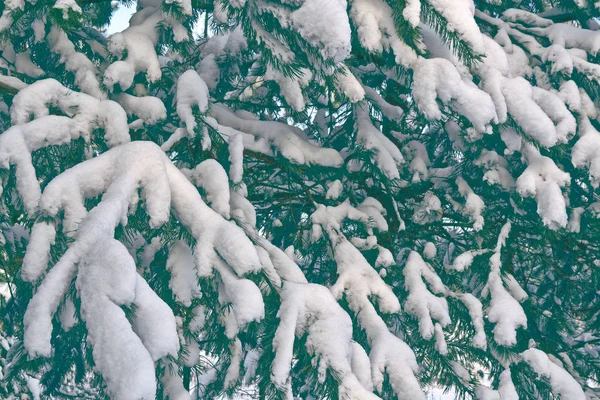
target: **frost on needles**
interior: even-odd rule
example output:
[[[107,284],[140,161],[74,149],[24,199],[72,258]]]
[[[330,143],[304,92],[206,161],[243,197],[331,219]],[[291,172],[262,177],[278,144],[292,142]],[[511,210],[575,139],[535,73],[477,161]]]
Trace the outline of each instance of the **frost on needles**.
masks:
[[[116,10],[131,1],[9,0],[0,5],[0,389],[0,399],[109,399],[125,400],[221,398],[294,399],[378,399],[425,400],[437,388],[458,398],[488,400],[544,399],[599,400],[600,220],[600,5],[593,1],[401,0],[138,0],[127,28],[109,36]]]

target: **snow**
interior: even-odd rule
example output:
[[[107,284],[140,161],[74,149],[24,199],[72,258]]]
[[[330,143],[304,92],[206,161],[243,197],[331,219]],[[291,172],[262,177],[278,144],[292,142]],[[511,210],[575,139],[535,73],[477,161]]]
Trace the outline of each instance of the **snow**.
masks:
[[[461,176],[456,179],[456,183],[458,187],[459,193],[465,198],[466,202],[464,208],[465,212],[469,215],[471,220],[473,223],[473,228],[476,232],[482,229],[484,224],[484,220],[481,214],[485,206],[482,199],[477,195],[473,191],[468,184]]]
[[[483,350],[486,350],[487,346],[487,341],[484,326],[484,321],[482,304],[476,297],[469,293],[458,294],[458,297],[467,308],[476,332],[472,342],[474,346]]]
[[[515,181],[508,169],[507,170],[508,164],[505,158],[504,158],[494,151],[483,150],[480,157],[473,163],[478,166],[482,166],[486,171],[482,179],[492,185],[498,184],[505,190],[509,190],[515,186]]]
[[[179,339],[177,335],[176,324],[175,318],[171,309],[152,289],[140,275],[136,275],[135,297],[132,303],[135,308],[135,316],[133,320],[133,329],[140,339],[154,361],[170,356],[176,357],[179,350]]]
[[[446,18],[448,22],[447,27],[448,30],[457,32],[462,39],[469,43],[475,53],[485,53],[485,48],[483,41],[483,37],[473,16],[475,12],[475,6],[472,0],[427,0],[431,5]]]
[[[76,310],[75,306],[71,298],[67,296],[64,306],[60,314],[61,328],[66,331],[68,331],[79,321]]]
[[[404,158],[398,148],[378,129],[371,122],[369,111],[367,106],[363,104],[356,107],[356,113],[357,144],[361,145],[366,149],[371,151],[373,162],[377,164],[384,174],[391,179],[397,179],[400,177],[398,167],[404,163]]]
[[[49,105],[56,105],[66,114],[73,117],[75,125],[73,129],[77,135],[74,139],[80,136],[88,137],[95,127],[103,127],[105,131],[105,139],[110,147],[130,141],[125,111],[115,102],[110,100],[99,100],[84,93],[75,92],[63,86],[57,81],[53,79],[47,79],[38,81],[20,90],[18,94],[14,97],[11,109],[11,120],[14,125],[26,124],[32,115],[37,118],[49,115]],[[38,133],[35,137],[42,136]]]
[[[544,352],[535,348],[531,348],[521,353],[521,357],[536,373],[549,379],[553,394],[562,398],[576,400],[585,400],[587,398],[582,389],[575,379],[565,370],[561,367],[552,362]]]
[[[119,96],[119,102],[124,108],[128,115],[134,115],[143,120],[146,125],[153,125],[161,120],[165,120],[167,116],[167,112],[165,106],[159,98],[151,96],[145,96],[137,97],[124,93]]]
[[[431,165],[427,150],[424,144],[416,140],[410,140],[403,149],[406,155],[408,160],[410,160],[409,171],[413,174],[412,181],[414,183],[420,182],[429,178],[429,173],[428,169]]]
[[[582,49],[588,52],[595,57],[600,49],[600,33],[598,32],[573,26],[569,24],[557,23],[545,28],[536,30],[539,32],[544,33],[553,44],[562,46]]]
[[[435,339],[435,349],[441,354],[439,355],[446,356],[448,353],[447,344],[444,337],[444,333],[442,329],[442,326],[438,323],[436,323],[434,327]]]
[[[223,305],[231,304],[231,307],[226,309],[224,318],[226,334],[230,340],[243,328],[249,323],[253,321],[260,321],[264,316],[264,302],[260,291],[254,282],[237,276],[232,268],[219,258],[216,258],[214,262],[214,268],[218,271],[222,285],[219,285],[219,302]]]
[[[527,162],[527,168],[516,181],[518,193],[524,197],[535,197],[537,204],[537,211],[546,226],[555,230],[561,227],[565,227],[568,221],[565,200],[562,194],[561,188],[569,184],[571,179],[569,174],[559,169],[552,159],[541,155],[539,151],[531,144],[526,144],[522,152]]]
[[[559,97],[541,88],[531,86],[524,78],[519,77],[510,79],[505,77],[502,81],[502,90],[507,106],[508,111],[513,119],[517,122],[523,131],[545,147],[552,147],[558,142],[565,142],[567,138],[575,133],[575,120]]]
[[[124,246],[112,238],[116,226],[126,215],[131,198],[141,188],[151,226],[158,227],[167,220],[172,210],[197,239],[196,264],[204,269],[214,267],[218,269],[228,298],[232,303],[238,327],[263,316],[261,291],[251,282],[237,277],[261,267],[255,248],[239,227],[223,218],[205,205],[198,192],[155,143],[138,141],[120,146],[82,163],[58,176],[47,186],[40,202],[41,211],[52,216],[64,209],[66,216],[82,207],[83,196],[90,197],[105,192],[100,203],[86,214],[81,214],[75,240],[42,281],[26,312],[24,343],[29,354],[49,356],[51,351],[52,318],[73,277],[77,273],[77,286],[81,299],[82,318],[87,326],[97,368],[103,376],[112,396],[117,399],[154,398],[155,383],[153,361],[168,355],[176,356],[179,345],[173,314],[168,306],[162,302],[137,273],[132,259]],[[132,329],[119,305],[133,305],[137,310]],[[73,196],[74,190],[80,192],[79,196]]]
[[[501,400],[500,395],[498,392],[487,387],[482,385],[480,385],[476,387],[475,392],[476,398],[479,400]]]
[[[352,2],[350,15],[357,28],[359,40],[362,46],[367,50],[371,52],[380,53],[384,50],[390,50],[395,54],[395,62],[405,67],[410,66],[417,61],[417,57],[416,52],[399,38],[393,18],[392,19],[393,12],[390,6],[385,2],[381,0],[356,0]]]
[[[337,78],[337,86],[340,91],[353,103],[359,102],[364,99],[365,95],[365,89],[358,80],[354,74],[350,71],[346,65],[344,65],[342,73],[340,73],[336,76]]]
[[[229,177],[233,184],[241,184],[243,175],[243,156],[244,146],[243,139],[242,135],[237,134],[230,137],[228,145],[230,166]]]
[[[501,250],[510,231],[510,223],[506,223],[503,227],[498,239],[498,243],[493,255],[490,259],[490,271],[487,282],[482,295],[491,297],[490,305],[487,311],[489,321],[496,324],[493,330],[496,343],[509,347],[513,346],[517,343],[516,330],[520,327],[527,328],[527,318],[523,309],[511,292],[515,292],[520,300],[524,300],[527,296],[522,290],[518,291],[514,284],[509,284],[510,292],[506,290],[501,275]]]
[[[445,298],[436,296],[429,291],[425,283],[426,281],[434,293],[445,294],[446,289],[438,275],[424,262],[419,254],[415,251],[411,252],[405,265],[403,271],[405,278],[405,285],[406,289],[409,293],[404,306],[405,311],[419,319],[419,331],[422,337],[427,340],[431,339],[434,333],[434,324],[432,319],[439,321],[440,327],[444,327],[451,322],[448,310],[448,305]]]
[[[600,150],[600,133],[593,127],[588,118],[580,118],[579,129],[578,133],[580,137],[579,139],[572,148],[571,159],[574,166],[579,168],[582,167],[587,167],[589,170],[589,174],[592,186],[596,189],[600,184],[600,159],[597,155]]]
[[[208,88],[200,76],[193,70],[188,70],[179,76],[177,83],[177,113],[181,121],[184,123],[190,137],[195,136],[196,121],[193,112],[193,107],[197,107],[200,113],[205,113],[208,109]],[[210,147],[210,143],[206,147]]]
[[[53,8],[59,9],[62,10],[63,18],[64,19],[68,19],[69,15],[69,10],[72,10],[73,12],[81,14],[82,10],[80,6],[73,0],[57,0],[54,5]]]
[[[406,20],[414,27],[418,26],[420,21],[420,16],[421,4],[420,0],[407,0],[402,13],[405,20]]]
[[[11,164],[17,166],[17,187],[27,209],[30,213],[36,210],[41,194],[40,189],[31,160],[31,152],[50,145],[64,144],[81,137],[89,141],[89,137],[95,127],[105,128],[105,139],[110,147],[129,141],[126,114],[118,104],[109,100],[98,100],[83,93],[72,92],[53,79],[49,79],[36,82],[24,88],[14,97],[11,112],[12,127],[0,136],[0,164],[6,167]],[[56,105],[69,115],[75,114],[72,118],[48,115],[49,111],[48,107],[52,104]],[[36,119],[28,123],[32,114]]]
[[[428,242],[424,244],[423,255],[428,259],[433,259],[436,257],[437,251],[435,244],[431,242]]]
[[[165,368],[162,375],[161,380],[163,387],[165,395],[167,395],[170,400],[190,400],[190,395],[184,387],[181,379],[177,373],[177,366],[170,363]]]
[[[281,305],[277,315],[280,320],[273,342],[276,355],[272,365],[271,381],[284,389],[289,376],[293,356],[294,336],[300,337],[307,334],[306,345],[307,351],[317,359],[319,374],[319,381],[324,382],[326,370],[330,370],[339,382],[340,396],[351,398],[378,399],[378,397],[371,393],[369,364],[364,352],[357,354],[356,346],[361,347],[351,341],[352,335],[352,323],[349,316],[338,304],[328,289],[320,285],[286,282],[281,293]],[[367,388],[360,382],[366,382]]]
[[[437,120],[442,118],[442,113],[437,102],[438,97],[444,104],[450,105],[454,110],[468,119],[478,132],[486,132],[490,123],[497,121],[496,108],[489,94],[479,89],[470,81],[463,80],[458,71],[450,61],[440,58],[426,59],[420,57],[415,66],[413,75],[414,83],[412,93],[420,111],[429,119]]]
[[[182,173],[193,183],[197,186],[202,187],[206,193],[206,198],[211,208],[217,212],[225,218],[229,219],[230,215],[230,201],[229,180],[226,172],[219,162],[213,159],[208,159],[198,164],[193,170],[182,169]]]
[[[31,52],[27,51],[16,54],[15,66],[18,73],[26,74],[30,77],[36,78],[41,76],[45,74],[43,70],[32,62],[30,57],[30,53]]]
[[[31,394],[32,394],[33,398],[32,400],[40,400],[40,396],[42,391],[41,388],[40,380],[36,378],[27,375],[26,378],[26,383],[27,387]]]
[[[175,296],[176,300],[184,305],[189,307],[193,299],[200,297],[200,289],[198,285],[195,265],[193,256],[191,250],[184,241],[176,241],[170,249],[168,258],[166,264],[166,269],[170,271],[171,277],[169,283],[169,287]]]
[[[126,50],[127,56],[124,61],[130,64],[135,73],[142,72],[146,72],[148,81],[154,82],[161,78],[162,74],[160,69],[160,65],[154,48],[158,41],[158,34],[157,25],[164,17],[162,11],[158,10],[155,7],[149,6],[143,8],[134,14],[130,20],[130,24],[128,28],[111,36],[108,46],[109,51],[120,59]]]
[[[538,15],[527,11],[514,8],[506,9],[502,14],[503,19],[508,21],[515,22],[521,22],[538,27],[545,27],[553,24],[552,20],[543,18]]]
[[[500,381],[498,389],[499,394],[501,400],[519,400],[519,397],[511,377],[511,373],[510,369],[507,369],[500,374]]]
[[[367,86],[363,86],[364,92],[369,99],[377,105],[377,106],[386,117],[391,120],[401,122],[404,116],[404,112],[402,108],[389,103],[375,90]]]
[[[302,2],[301,7],[290,14],[290,25],[306,40],[312,45],[319,49],[321,56],[325,59],[330,59],[336,63],[341,62],[349,56],[351,48],[350,41],[351,31],[346,11],[347,5],[346,0],[306,0]]]
[[[296,127],[273,121],[263,121],[243,118],[235,114],[225,106],[216,102],[211,108],[210,115],[216,119],[221,126],[232,128],[238,132],[242,132],[265,140],[277,147],[281,154],[285,157],[300,164],[316,164],[324,166],[337,166],[341,165],[343,160],[338,152],[333,149],[325,148],[320,147],[308,141],[303,131]],[[245,148],[249,147],[244,140]]]
[[[236,339],[231,342],[229,347],[230,353],[230,363],[227,369],[223,384],[224,388],[228,389],[233,386],[235,382],[239,377],[239,373],[242,356],[242,346],[240,340],[236,338]]]
[[[126,90],[132,86],[134,80],[135,72],[132,65],[124,61],[116,61],[109,66],[104,72],[104,83],[111,92],[115,84],[119,84],[121,90]]]
[[[80,87],[82,91],[96,98],[101,99],[106,97],[99,87],[99,82],[97,76],[97,69],[93,62],[87,58],[84,54],[76,51],[74,45],[70,40],[65,32],[56,26],[53,26],[50,31],[47,37],[52,52],[60,55],[60,62],[65,64],[66,69],[75,73],[75,83]]]
[[[430,192],[427,192],[424,197],[421,203],[417,205],[414,211],[413,217],[413,221],[418,224],[423,225],[436,220],[440,219],[442,215],[442,208],[440,199],[437,196]]]
[[[326,199],[337,200],[341,194],[343,190],[343,185],[341,181],[340,180],[336,180],[332,182],[329,182],[327,185],[328,188],[326,194]]]
[[[393,389],[397,396],[419,400],[425,400],[415,375],[418,369],[415,356],[409,346],[391,333],[371,302],[371,299],[376,300],[380,311],[386,313],[396,313],[400,311],[399,301],[391,289],[368,263],[358,249],[341,234],[340,226],[345,217],[365,223],[369,220],[364,213],[352,207],[346,202],[334,207],[326,207],[320,204],[310,218],[313,223],[312,239],[317,240],[322,236],[322,229],[325,229],[331,242],[338,271],[338,280],[330,290],[337,299],[344,294],[352,311],[356,314],[360,325],[366,331],[371,349],[369,356],[371,363],[372,376],[374,387],[381,391],[383,380],[383,372],[386,371]]]
[[[55,242],[56,231],[54,225],[46,222],[39,222],[34,225],[31,232],[30,239],[28,244],[21,271],[21,275],[24,280],[30,282],[34,282],[45,272],[48,267],[50,248]]]
[[[154,397],[156,385],[153,359],[141,340],[133,331],[120,305],[130,305],[136,297],[136,286],[137,276],[133,262],[123,245],[113,239],[103,239],[94,246],[89,258],[79,265],[79,273],[76,284],[81,301],[81,316],[86,325],[88,333],[88,342],[92,345],[95,368],[102,375],[108,391],[111,397],[118,400],[133,399],[150,399]],[[29,347],[26,339],[25,345]],[[26,328],[26,338],[28,333]]]

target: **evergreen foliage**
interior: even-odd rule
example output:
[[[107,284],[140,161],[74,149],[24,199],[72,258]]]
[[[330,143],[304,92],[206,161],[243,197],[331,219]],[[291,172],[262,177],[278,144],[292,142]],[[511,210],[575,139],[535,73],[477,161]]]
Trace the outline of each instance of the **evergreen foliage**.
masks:
[[[600,3],[582,0],[507,1],[487,0],[139,0],[129,29],[110,37],[104,33],[117,9],[133,1],[75,0],[9,0],[0,5],[0,289],[0,398],[107,399],[261,398],[423,400],[430,389],[438,387],[463,399],[600,399],[600,192]]]

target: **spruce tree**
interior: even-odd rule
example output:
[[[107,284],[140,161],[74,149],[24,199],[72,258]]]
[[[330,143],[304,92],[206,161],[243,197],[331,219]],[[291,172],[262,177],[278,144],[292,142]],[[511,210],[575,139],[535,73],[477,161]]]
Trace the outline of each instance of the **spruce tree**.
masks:
[[[6,0],[0,6],[0,289],[0,397],[4,399],[204,399],[227,398],[288,399],[384,399],[423,400],[432,388],[453,392],[456,398],[490,400],[541,399],[600,400],[600,220],[600,2],[579,0],[138,0],[127,30],[111,35],[104,34],[119,7],[135,4],[130,0]]]

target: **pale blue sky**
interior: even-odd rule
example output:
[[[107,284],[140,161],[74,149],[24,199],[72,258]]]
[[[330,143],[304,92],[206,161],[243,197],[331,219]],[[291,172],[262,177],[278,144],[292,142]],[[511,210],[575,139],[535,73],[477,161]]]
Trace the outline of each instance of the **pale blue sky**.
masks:
[[[123,5],[119,3],[118,8],[115,12],[111,20],[111,22],[106,31],[106,35],[110,35],[114,33],[119,32],[123,30],[128,27],[131,15],[135,12],[136,8],[136,3],[134,3],[128,7]]]

